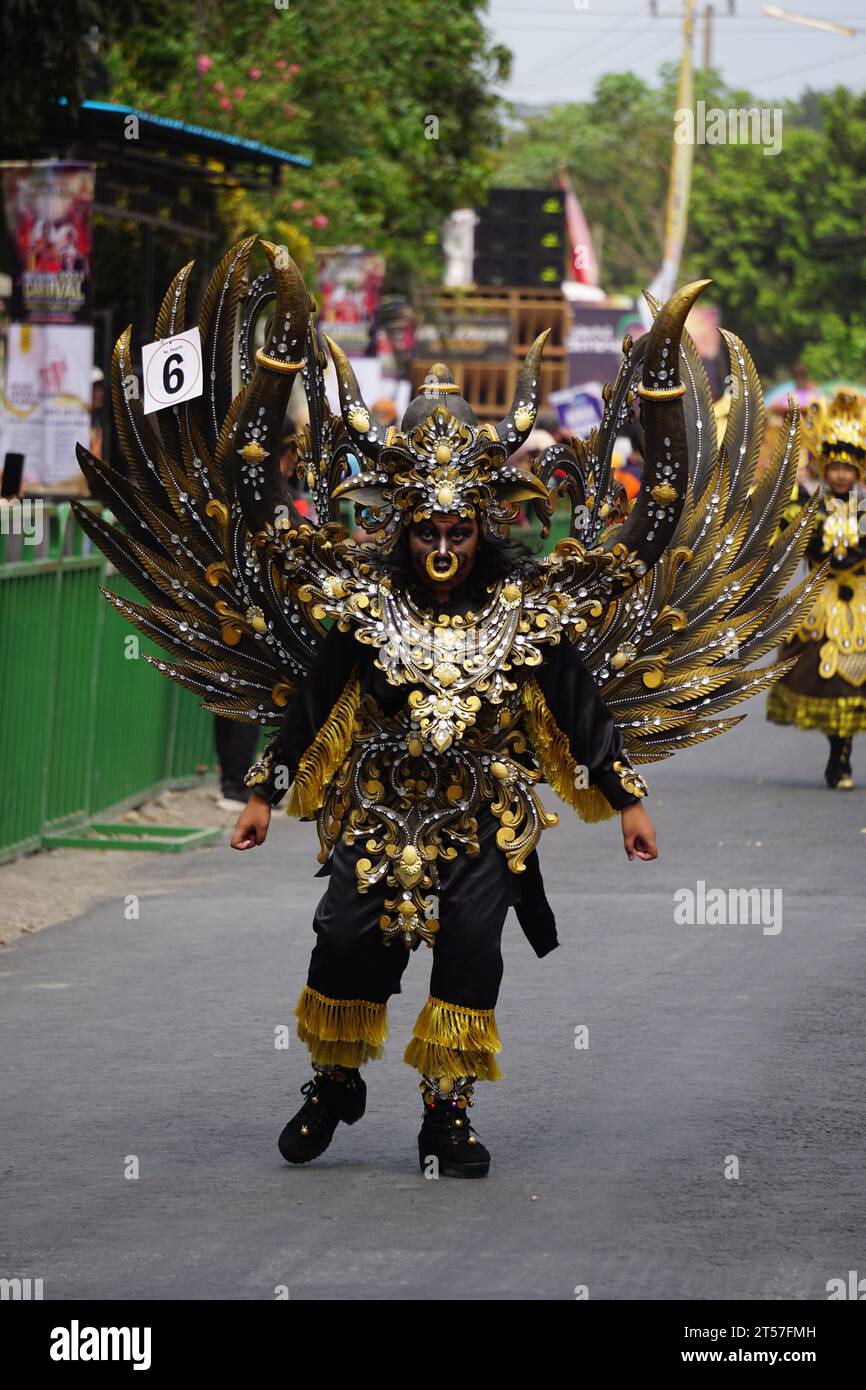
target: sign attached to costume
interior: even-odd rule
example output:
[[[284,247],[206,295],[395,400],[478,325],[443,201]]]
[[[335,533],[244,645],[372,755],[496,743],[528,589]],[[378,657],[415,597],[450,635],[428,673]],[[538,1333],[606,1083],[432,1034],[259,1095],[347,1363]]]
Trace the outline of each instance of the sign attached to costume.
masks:
[[[201,396],[203,392],[202,353],[199,328],[195,327],[187,332],[151,343],[142,347],[142,360],[145,414]]]

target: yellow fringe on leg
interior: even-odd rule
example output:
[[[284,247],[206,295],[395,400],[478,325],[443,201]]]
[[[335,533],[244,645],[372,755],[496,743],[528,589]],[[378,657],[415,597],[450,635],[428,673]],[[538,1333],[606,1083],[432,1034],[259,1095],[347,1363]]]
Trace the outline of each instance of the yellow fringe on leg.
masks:
[[[500,1080],[503,1075],[493,1055],[502,1050],[496,1026],[493,1009],[482,1010],[453,1005],[430,995],[416,1021],[412,1038],[404,1053],[404,1062],[426,1075],[450,1078],[473,1075],[482,1080]]]
[[[298,1020],[297,1035],[310,1049],[312,1060],[316,1063],[357,1067],[370,1060],[381,1058],[388,1033],[386,1004],[362,1000],[340,1000],[330,998],[305,985],[295,1010]]]
[[[346,760],[350,749],[360,704],[360,683],[357,674],[353,673],[312,742],[301,757],[288,800],[287,814],[298,817],[313,816],[322,806],[328,784]]]
[[[540,688],[535,680],[528,680],[523,687],[523,700],[527,715],[528,730],[534,755],[544,778],[560,798],[574,808],[583,822],[598,822],[608,820],[617,814],[598,787],[582,788],[577,786],[579,766],[572,756],[567,737],[556,723]]]
[[[858,696],[826,697],[802,695],[791,691],[779,681],[770,688],[766,712],[768,721],[783,725],[793,725],[802,730],[817,730],[829,736],[847,737],[866,731],[866,694]]]

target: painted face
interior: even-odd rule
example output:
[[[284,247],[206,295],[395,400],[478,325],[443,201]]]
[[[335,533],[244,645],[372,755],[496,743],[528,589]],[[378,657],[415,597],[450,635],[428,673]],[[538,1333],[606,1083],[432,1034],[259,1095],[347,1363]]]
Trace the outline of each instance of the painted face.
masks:
[[[852,465],[837,461],[827,465],[825,472],[826,480],[833,493],[839,496],[845,495],[855,487],[857,480],[857,471]]]
[[[408,533],[410,558],[414,574],[426,586],[438,592],[447,593],[466,582],[474,565],[478,544],[478,524],[474,518],[465,518],[454,515],[436,515],[430,519],[411,526]]]

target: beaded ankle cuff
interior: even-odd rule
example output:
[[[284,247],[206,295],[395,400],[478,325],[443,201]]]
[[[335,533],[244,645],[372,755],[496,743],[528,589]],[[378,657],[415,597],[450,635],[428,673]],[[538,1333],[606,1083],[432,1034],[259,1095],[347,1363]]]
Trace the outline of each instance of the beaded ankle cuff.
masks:
[[[474,1075],[451,1078],[432,1077],[422,1073],[423,1078],[419,1085],[425,1105],[434,1105],[437,1101],[450,1102],[458,1108],[463,1109],[475,1103],[471,1098],[474,1093],[474,1083],[477,1079]]]

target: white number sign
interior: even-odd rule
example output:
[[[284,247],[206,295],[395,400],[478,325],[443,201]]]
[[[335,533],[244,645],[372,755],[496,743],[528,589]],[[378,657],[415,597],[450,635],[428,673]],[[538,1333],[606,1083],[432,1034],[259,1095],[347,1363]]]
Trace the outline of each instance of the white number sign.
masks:
[[[144,414],[203,395],[202,353],[199,329],[196,327],[184,333],[146,345],[142,349],[144,393]]]

